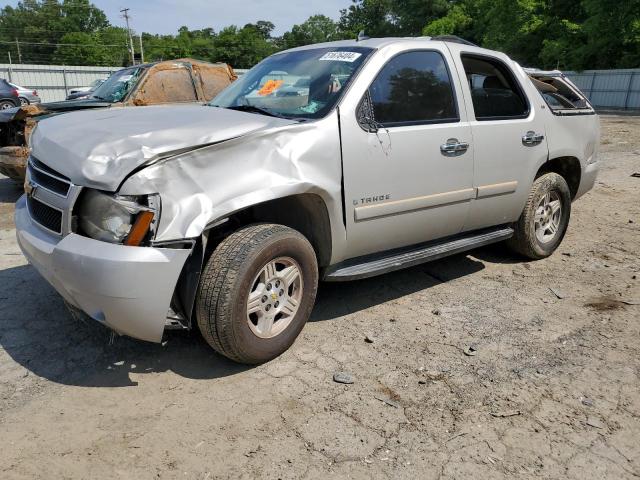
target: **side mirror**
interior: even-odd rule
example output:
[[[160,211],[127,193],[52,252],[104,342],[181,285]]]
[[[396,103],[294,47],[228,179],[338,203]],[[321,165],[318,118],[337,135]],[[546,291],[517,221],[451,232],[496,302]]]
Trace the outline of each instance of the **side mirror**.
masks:
[[[362,129],[369,133],[376,133],[379,129],[379,124],[375,121],[373,108],[373,104],[371,98],[370,92],[367,91],[360,104],[357,111],[357,119],[358,123]]]

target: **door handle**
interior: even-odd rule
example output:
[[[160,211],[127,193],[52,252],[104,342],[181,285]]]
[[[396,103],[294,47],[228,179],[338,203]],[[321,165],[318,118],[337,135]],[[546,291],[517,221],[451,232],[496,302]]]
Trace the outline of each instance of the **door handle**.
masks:
[[[522,141],[523,145],[528,146],[534,146],[540,144],[544,139],[545,138],[543,134],[537,134],[537,133],[533,131],[529,131],[524,135],[522,137]]]
[[[453,138],[446,140],[446,143],[441,145],[440,148],[441,153],[446,156],[458,156],[463,154],[467,151],[469,147],[469,143],[463,142],[458,141],[458,139]]]

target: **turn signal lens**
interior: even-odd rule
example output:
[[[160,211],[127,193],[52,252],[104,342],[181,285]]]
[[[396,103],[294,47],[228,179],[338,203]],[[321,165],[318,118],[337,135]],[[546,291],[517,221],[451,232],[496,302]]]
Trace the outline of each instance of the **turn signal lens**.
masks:
[[[155,213],[148,211],[142,211],[137,216],[136,220],[127,237],[123,244],[130,246],[138,246],[144,239],[148,232]]]

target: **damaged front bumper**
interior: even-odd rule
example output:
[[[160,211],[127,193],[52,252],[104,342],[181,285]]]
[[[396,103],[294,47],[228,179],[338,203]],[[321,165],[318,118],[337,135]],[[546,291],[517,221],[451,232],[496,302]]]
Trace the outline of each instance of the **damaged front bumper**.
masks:
[[[70,304],[119,333],[143,340],[154,342],[161,341],[173,293],[181,271],[191,251],[187,249],[133,247],[106,243],[72,233],[62,238],[45,232],[30,219],[24,194],[16,204],[15,219],[17,238],[23,254],[38,271]]]

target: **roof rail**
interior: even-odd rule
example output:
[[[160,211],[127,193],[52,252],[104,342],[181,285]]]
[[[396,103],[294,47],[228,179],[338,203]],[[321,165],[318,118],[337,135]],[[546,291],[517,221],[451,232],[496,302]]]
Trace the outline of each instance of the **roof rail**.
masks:
[[[432,37],[432,40],[456,43],[472,46],[478,47],[479,46],[475,44],[458,36],[452,35],[438,35],[440,36],[436,36]]]

